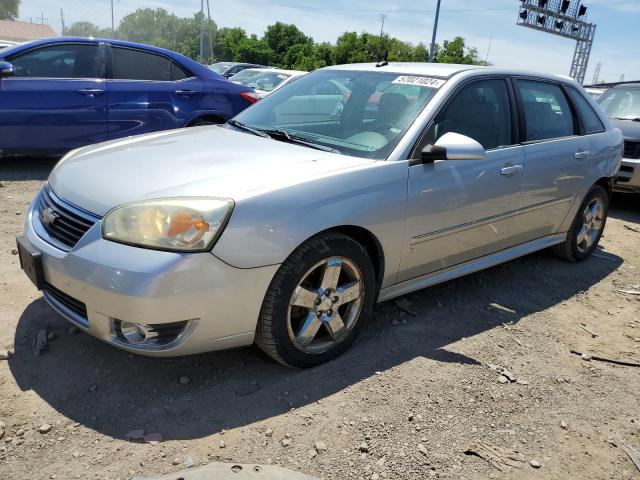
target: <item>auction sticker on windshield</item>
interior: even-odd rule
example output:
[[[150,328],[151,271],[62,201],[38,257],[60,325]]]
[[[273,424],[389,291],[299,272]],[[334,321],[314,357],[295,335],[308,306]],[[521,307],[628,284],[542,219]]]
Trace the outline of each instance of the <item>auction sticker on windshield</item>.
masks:
[[[419,76],[399,76],[391,83],[396,84],[400,84],[421,86],[435,88],[439,88],[446,83],[446,80],[431,77]]]

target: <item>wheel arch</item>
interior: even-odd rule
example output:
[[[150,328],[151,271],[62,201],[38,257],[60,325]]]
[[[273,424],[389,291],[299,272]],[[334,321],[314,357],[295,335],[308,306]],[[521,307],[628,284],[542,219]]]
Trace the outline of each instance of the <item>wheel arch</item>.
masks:
[[[189,121],[187,126],[191,127],[201,121],[209,121],[213,122],[217,124],[224,124],[226,121],[222,116],[209,113],[201,114],[193,117]]]
[[[594,184],[594,185],[598,185],[604,188],[606,191],[609,197],[611,197],[613,190],[613,181],[614,181],[612,177],[600,177]]]
[[[385,272],[385,257],[382,245],[378,238],[369,230],[363,227],[354,225],[341,225],[332,227],[316,233],[301,243],[303,243],[318,235],[329,232],[333,232],[342,234],[351,238],[364,247],[368,255],[371,259],[376,277],[376,297],[380,290]]]

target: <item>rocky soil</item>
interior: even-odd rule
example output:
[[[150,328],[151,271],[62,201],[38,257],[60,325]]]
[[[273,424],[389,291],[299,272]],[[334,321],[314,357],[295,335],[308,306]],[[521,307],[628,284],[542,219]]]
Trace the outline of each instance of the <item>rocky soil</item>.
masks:
[[[254,348],[166,360],[129,355],[77,331],[50,309],[20,269],[13,238],[21,232],[27,205],[53,165],[49,161],[24,160],[0,165],[0,479],[119,479],[170,472],[215,461],[279,465],[324,479],[640,479],[640,473],[623,449],[624,445],[640,448],[640,368],[597,359],[640,364],[640,296],[633,292],[640,291],[640,198],[616,197],[600,251],[582,264],[566,264],[543,252],[378,306],[359,342],[342,358],[309,371],[281,368]],[[46,328],[46,347],[36,356],[34,338]]]

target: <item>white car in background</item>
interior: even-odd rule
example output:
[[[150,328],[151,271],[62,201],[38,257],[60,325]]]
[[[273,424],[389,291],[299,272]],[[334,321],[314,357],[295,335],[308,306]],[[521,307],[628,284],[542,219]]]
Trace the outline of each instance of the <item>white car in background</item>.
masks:
[[[0,39],[0,50],[1,50],[10,46],[16,45],[18,42],[7,40]]]
[[[254,88],[259,97],[263,98],[272,92],[282,87],[296,79],[309,73],[305,71],[287,70],[272,68],[262,68],[258,69],[246,69],[229,78],[230,81]]]

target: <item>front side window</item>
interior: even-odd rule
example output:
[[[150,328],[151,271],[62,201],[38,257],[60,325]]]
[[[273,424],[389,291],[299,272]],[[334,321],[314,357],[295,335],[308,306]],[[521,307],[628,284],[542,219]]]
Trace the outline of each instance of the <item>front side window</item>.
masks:
[[[237,121],[253,128],[267,131],[275,129],[320,145],[331,148],[347,155],[376,159],[386,159],[424,108],[446,80],[423,76],[411,76],[394,73],[338,70],[329,69],[314,72],[301,77],[283,89],[278,89],[264,99],[236,117]]]
[[[600,133],[605,131],[605,128],[600,119],[583,95],[574,88],[568,86],[568,92],[581,119],[584,126],[585,133],[587,134]]]
[[[522,100],[525,117],[526,133],[526,141],[535,141],[572,136],[575,132],[573,113],[561,87],[555,84],[519,79],[517,83]]]
[[[188,77],[185,71],[171,60],[163,56],[155,54],[127,48],[113,47],[113,79],[136,80],[165,81],[171,81],[180,80]]]
[[[462,88],[438,115],[429,130],[424,141],[424,145],[433,144],[446,133],[452,132],[467,136],[477,141],[487,150],[505,147],[512,144],[512,131],[511,110],[508,90],[505,81],[501,79],[476,81]]]
[[[101,58],[99,45],[95,44],[61,44],[35,49],[8,59],[14,66],[14,77],[31,78],[57,78],[61,79],[78,78],[104,78],[104,63]]]
[[[611,118],[622,120],[633,120],[638,121],[640,118],[640,88],[614,88],[605,92],[602,96],[598,98],[598,102],[608,116]]]

